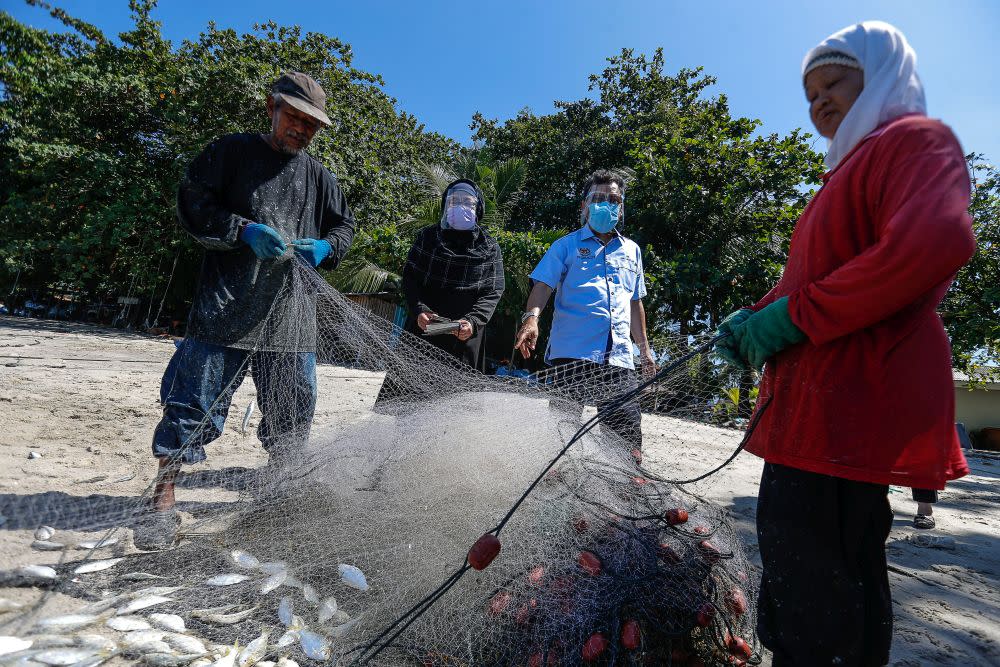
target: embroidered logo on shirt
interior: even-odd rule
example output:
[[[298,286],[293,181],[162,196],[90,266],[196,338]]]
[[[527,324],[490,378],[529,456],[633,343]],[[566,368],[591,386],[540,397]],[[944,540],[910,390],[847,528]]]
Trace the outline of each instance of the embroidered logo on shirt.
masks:
[[[585,258],[591,256],[591,249],[586,247],[579,247],[578,250],[578,255]]]

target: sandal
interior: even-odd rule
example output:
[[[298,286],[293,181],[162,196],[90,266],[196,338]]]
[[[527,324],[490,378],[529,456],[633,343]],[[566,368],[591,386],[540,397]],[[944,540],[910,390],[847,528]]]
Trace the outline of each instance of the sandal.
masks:
[[[917,514],[914,518],[913,523],[914,527],[918,529],[933,529],[935,526],[935,519],[931,516],[921,514]]]

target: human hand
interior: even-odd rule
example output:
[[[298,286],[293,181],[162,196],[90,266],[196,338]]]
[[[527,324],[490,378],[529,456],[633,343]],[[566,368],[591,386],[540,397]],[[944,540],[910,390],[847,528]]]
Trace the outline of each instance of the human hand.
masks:
[[[332,247],[330,243],[324,240],[320,240],[305,238],[293,240],[290,244],[294,246],[295,252],[305,259],[315,268],[332,252]]]
[[[720,324],[715,336],[728,334],[726,337],[716,343],[714,353],[732,366],[742,369],[746,369],[746,362],[740,354],[739,344],[733,335],[733,328],[741,324],[754,314],[753,310],[745,308],[730,313]]]
[[[432,322],[438,317],[436,313],[430,312],[421,312],[417,317],[416,322],[418,327],[423,331],[425,331],[428,325]]]
[[[743,322],[733,327],[733,338],[739,349],[739,356],[747,361],[749,365],[759,371],[767,360],[786,348],[805,340],[805,334],[792,322],[788,306],[788,297],[782,297],[754,313]]]
[[[287,247],[280,234],[270,226],[258,223],[249,223],[244,228],[240,237],[253,251],[259,259],[273,259],[282,255]]]
[[[524,359],[529,359],[536,346],[539,333],[537,317],[529,317],[521,327],[516,337],[515,347],[519,350]]]
[[[459,320],[460,328],[452,333],[461,341],[467,341],[473,334],[473,328],[471,324],[468,320],[462,319]]]
[[[647,381],[651,379],[655,376],[658,369],[655,359],[648,350],[641,355],[641,373],[643,381]]]

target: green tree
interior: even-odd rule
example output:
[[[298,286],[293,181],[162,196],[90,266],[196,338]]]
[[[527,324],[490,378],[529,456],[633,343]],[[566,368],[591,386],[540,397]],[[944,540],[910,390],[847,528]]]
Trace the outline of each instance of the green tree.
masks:
[[[598,98],[556,103],[556,113],[538,117],[525,110],[505,124],[476,115],[473,126],[486,154],[495,160],[523,154],[530,175],[525,194],[514,209],[512,227],[532,229],[564,228],[577,225],[581,186],[595,168],[615,168],[628,176],[624,232],[643,246],[648,289],[647,311],[651,333],[697,333],[713,328],[725,314],[767,291],[779,277],[791,231],[810,193],[802,187],[815,184],[822,169],[821,156],[809,149],[806,134],[796,131],[786,136],[757,134],[761,121],[732,117],[725,95],[708,95],[715,80],[698,69],[683,69],[673,75],[665,74],[662,49],[649,58],[624,49],[600,75],[590,76],[590,87]]]
[[[114,43],[95,28],[37,0],[28,3],[47,9],[69,29],[67,33],[51,33],[31,28],[0,12],[0,168],[5,177],[0,185],[0,223],[6,231],[0,245],[0,281],[77,290],[91,295],[127,293],[160,299],[171,284],[169,301],[176,307],[191,296],[199,252],[174,223],[175,189],[189,161],[210,141],[225,133],[266,131],[268,124],[264,103],[270,83],[285,69],[297,69],[313,75],[326,90],[333,127],[317,136],[309,151],[337,175],[360,220],[377,225],[408,216],[420,187],[413,175],[417,162],[446,160],[456,144],[437,135],[426,133],[414,117],[396,111],[393,99],[384,94],[382,78],[353,68],[351,47],[336,38],[268,22],[243,35],[210,25],[198,39],[175,46],[162,38],[153,0],[130,2],[134,26]]]
[[[951,339],[954,367],[968,374],[973,382],[1000,382],[1000,169],[986,162],[981,154],[971,153],[967,158],[972,179],[972,190],[970,212],[977,241],[977,251],[967,265],[959,271],[941,306],[941,313]]]

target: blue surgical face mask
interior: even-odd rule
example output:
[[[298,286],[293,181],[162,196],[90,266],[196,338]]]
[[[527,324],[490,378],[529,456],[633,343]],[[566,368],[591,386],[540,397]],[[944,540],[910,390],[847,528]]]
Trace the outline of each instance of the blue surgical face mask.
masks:
[[[467,206],[452,206],[448,208],[446,216],[446,223],[448,228],[458,230],[472,230],[476,225],[476,210]]]
[[[588,223],[593,230],[598,233],[605,234],[609,233],[614,229],[618,222],[619,218],[619,205],[607,202],[589,204],[589,214]]]

